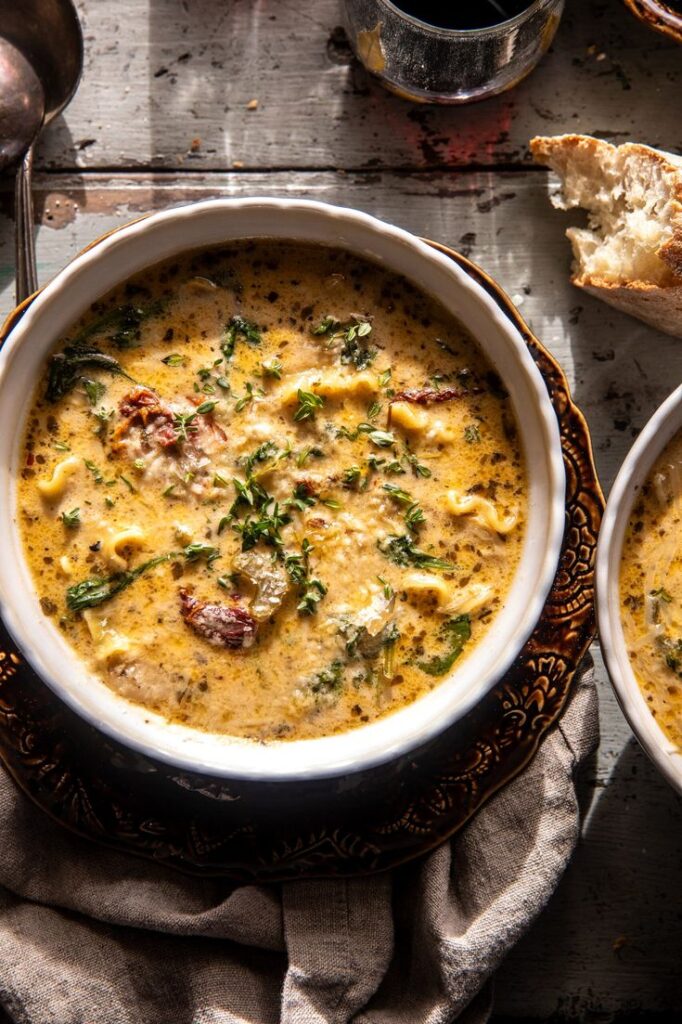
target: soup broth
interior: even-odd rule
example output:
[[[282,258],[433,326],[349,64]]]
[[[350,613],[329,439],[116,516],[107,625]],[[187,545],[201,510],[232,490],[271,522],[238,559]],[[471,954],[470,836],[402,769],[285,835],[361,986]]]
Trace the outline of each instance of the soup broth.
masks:
[[[682,432],[670,442],[656,463],[642,490],[630,518],[624,542],[620,586],[623,629],[633,671],[651,709],[661,727],[678,747],[682,747],[682,541],[681,537],[682,509]]]
[[[264,741],[316,737],[360,726],[408,704],[438,685],[485,636],[502,605],[521,555],[527,499],[526,474],[510,398],[473,338],[441,305],[405,280],[345,251],[320,246],[259,240],[186,255],[149,268],[95,304],[56,346],[36,391],[27,423],[18,483],[18,519],[41,606],[92,672],[123,698],[194,728]]]

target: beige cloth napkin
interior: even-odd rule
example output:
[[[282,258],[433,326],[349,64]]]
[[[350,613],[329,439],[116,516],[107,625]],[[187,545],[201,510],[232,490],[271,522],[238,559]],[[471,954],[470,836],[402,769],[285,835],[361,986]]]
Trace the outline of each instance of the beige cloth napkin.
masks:
[[[541,910],[557,884],[578,839],[579,823],[573,775],[597,742],[597,701],[590,669],[584,673],[558,726],[552,730],[527,770],[499,792],[455,839],[424,859],[388,874],[344,881],[299,881],[277,886],[233,886],[222,880],[192,879],[138,859],[111,852],[71,835],[30,804],[0,770],[0,1005],[20,1024],[315,1024],[444,1024],[455,1019],[475,1024],[486,1020],[490,1011],[492,975],[501,960]]]

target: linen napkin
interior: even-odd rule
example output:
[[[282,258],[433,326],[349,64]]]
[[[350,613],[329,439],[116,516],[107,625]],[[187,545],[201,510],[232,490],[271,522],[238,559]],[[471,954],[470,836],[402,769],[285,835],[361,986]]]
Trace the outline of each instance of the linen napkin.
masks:
[[[488,1019],[491,1005],[491,977],[504,956],[542,909],[563,872],[580,833],[574,775],[597,743],[597,701],[590,663],[576,684],[565,712],[525,771],[493,797],[456,837],[428,856],[392,872],[366,878],[236,887],[223,880],[189,878],[163,867],[105,849],[70,834],[32,805],[0,770],[0,1006],[18,1024],[347,1024],[442,1024],[455,1020],[476,1024]]]

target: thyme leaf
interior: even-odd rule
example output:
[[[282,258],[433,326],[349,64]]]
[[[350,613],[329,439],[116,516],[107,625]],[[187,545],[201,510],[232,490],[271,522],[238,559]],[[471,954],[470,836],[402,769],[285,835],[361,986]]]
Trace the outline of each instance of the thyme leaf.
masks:
[[[411,566],[447,571],[456,568],[453,564],[421,550],[415,546],[413,540],[407,535],[389,535],[384,539],[377,542],[378,549],[393,563],[402,567]]]
[[[79,508],[75,508],[69,512],[62,512],[61,516],[61,520],[64,526],[69,529],[75,529],[81,524],[81,514]]]
[[[315,413],[324,406],[324,401],[323,397],[311,392],[307,392],[299,389],[297,393],[299,404],[294,416],[294,421],[302,421],[314,417]]]
[[[221,346],[221,350],[223,355],[226,360],[230,360],[233,356],[237,340],[241,338],[251,345],[256,346],[260,345],[262,341],[262,337],[257,325],[241,316],[233,316],[227,325]]]

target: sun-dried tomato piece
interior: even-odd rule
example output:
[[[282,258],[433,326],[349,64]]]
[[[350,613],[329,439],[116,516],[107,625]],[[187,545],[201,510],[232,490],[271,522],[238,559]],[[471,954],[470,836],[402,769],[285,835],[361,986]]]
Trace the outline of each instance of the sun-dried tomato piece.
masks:
[[[391,399],[391,404],[402,401],[422,405],[435,404],[463,398],[472,395],[480,394],[483,388],[476,386],[466,388],[444,387],[439,389],[431,388],[409,388],[395,394]]]
[[[155,443],[161,447],[169,447],[177,443],[177,435],[173,425],[173,413],[161,403],[159,396],[149,388],[139,385],[124,396],[119,405],[119,411],[124,418],[114,431],[112,439],[112,447],[117,450],[121,439],[127,435],[134,426],[139,426],[146,431],[148,443]]]
[[[235,649],[248,648],[254,643],[257,627],[257,621],[249,612],[237,605],[214,604],[201,601],[184,589],[180,589],[180,595],[182,615],[185,623],[210,644]]]
[[[160,407],[160,400],[158,395],[150,389],[142,385],[138,385],[124,396],[119,406],[120,411],[123,416],[132,416],[142,408],[155,407]]]

